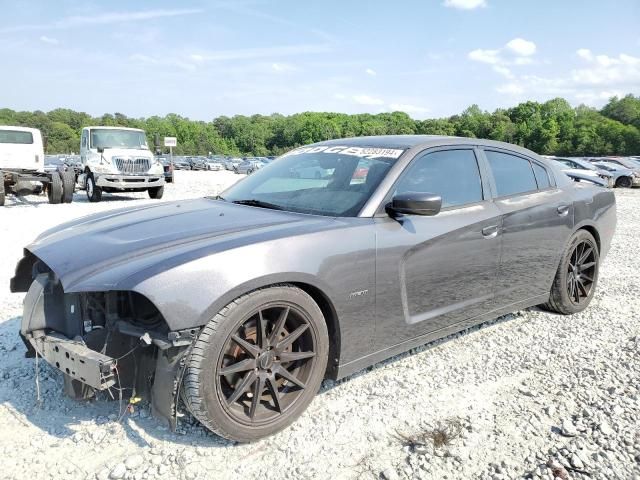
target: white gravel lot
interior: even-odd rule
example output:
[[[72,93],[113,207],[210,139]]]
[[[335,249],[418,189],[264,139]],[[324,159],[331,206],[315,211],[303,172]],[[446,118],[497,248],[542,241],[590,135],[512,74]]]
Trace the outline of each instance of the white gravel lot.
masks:
[[[146,405],[117,421],[118,403],[102,399],[80,404],[63,396],[61,375],[40,363],[41,403],[36,402],[33,359],[24,359],[24,348],[18,336],[23,294],[9,294],[9,279],[24,247],[41,231],[61,222],[98,211],[150,202],[146,194],[106,195],[102,203],[89,205],[83,192],[76,193],[73,205],[48,205],[43,197],[10,198],[0,213],[0,479],[81,478],[181,478],[270,478],[344,478],[507,479],[518,478],[625,479],[640,478],[640,197],[640,191],[616,191],[618,203],[618,227],[611,251],[602,266],[599,287],[590,308],[568,318],[532,309],[507,316],[428,347],[419,348],[339,382],[326,382],[306,413],[289,430],[254,444],[238,445],[220,439],[185,417],[174,434],[150,417]],[[178,172],[176,184],[167,186],[164,201],[214,194],[240,177],[228,172]]]

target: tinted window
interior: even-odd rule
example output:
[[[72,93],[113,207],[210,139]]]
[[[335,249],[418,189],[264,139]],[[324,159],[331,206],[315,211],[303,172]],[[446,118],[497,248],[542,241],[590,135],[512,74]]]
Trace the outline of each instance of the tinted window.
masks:
[[[432,193],[442,196],[442,207],[461,205],[478,202],[483,200],[481,179],[475,154],[472,150],[447,150],[427,154],[412,163],[398,184],[395,193],[419,192],[426,193]]]
[[[11,144],[33,144],[33,137],[31,132],[25,131],[0,130],[0,143]]]
[[[537,190],[537,185],[531,165],[529,161],[523,158],[508,154],[492,151],[485,151],[490,166],[496,183],[497,193],[498,196],[505,196]]]
[[[534,162],[532,162],[534,172],[537,183],[539,189],[544,189],[550,187],[550,182],[549,178],[548,173],[545,168],[539,165]]]

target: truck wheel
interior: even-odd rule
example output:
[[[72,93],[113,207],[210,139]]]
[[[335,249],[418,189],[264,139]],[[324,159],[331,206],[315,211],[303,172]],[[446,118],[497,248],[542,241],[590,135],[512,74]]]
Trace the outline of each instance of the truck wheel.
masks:
[[[48,198],[50,204],[57,204],[61,203],[63,195],[63,184],[60,175],[57,171],[53,171],[51,175],[51,180],[47,188]]]
[[[73,200],[73,194],[75,190],[75,172],[67,170],[62,173],[63,195],[62,199],[63,203],[71,203]]]
[[[86,191],[89,202],[99,202],[102,197],[102,191],[101,187],[97,186],[95,183],[94,177],[91,173],[87,173],[86,180]]]
[[[150,198],[155,199],[161,199],[163,196],[164,190],[164,186],[159,186],[161,187],[153,187],[148,189],[148,193]]]
[[[4,206],[5,202],[5,191],[4,180],[2,172],[0,172],[0,206]]]

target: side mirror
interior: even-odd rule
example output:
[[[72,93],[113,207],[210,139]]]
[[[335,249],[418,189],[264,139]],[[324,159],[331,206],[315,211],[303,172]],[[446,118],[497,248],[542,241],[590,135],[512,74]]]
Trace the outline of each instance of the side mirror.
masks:
[[[442,200],[441,196],[432,193],[408,192],[407,193],[399,194],[393,197],[392,201],[387,205],[386,209],[388,214],[393,217],[398,215],[407,214],[427,216],[434,216],[440,212],[442,205]]]
[[[104,151],[104,147],[97,147],[97,152],[99,153],[103,153]]]

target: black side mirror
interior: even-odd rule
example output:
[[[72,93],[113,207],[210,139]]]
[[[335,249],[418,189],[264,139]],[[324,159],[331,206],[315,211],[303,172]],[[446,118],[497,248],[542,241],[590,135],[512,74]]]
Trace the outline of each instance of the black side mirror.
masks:
[[[104,147],[97,147],[97,152],[99,153],[103,153],[104,151]]]
[[[441,196],[432,193],[408,192],[407,193],[399,194],[393,197],[392,201],[387,205],[386,209],[388,214],[393,217],[404,214],[420,215],[425,216],[434,216],[440,212],[442,205],[442,200]]]

